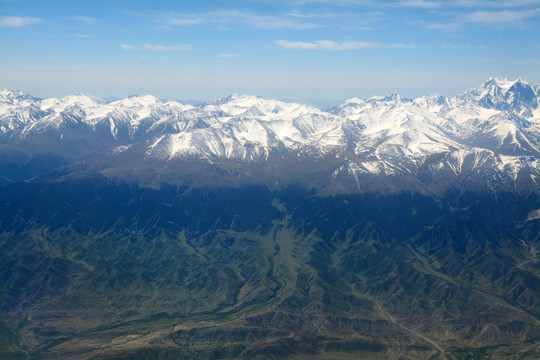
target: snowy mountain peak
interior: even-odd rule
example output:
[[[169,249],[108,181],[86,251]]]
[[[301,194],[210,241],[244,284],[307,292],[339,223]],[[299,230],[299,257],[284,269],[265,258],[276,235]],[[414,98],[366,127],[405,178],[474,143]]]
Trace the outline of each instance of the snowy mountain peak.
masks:
[[[347,100],[341,105],[349,105],[360,104],[364,103],[364,100],[356,97],[354,97],[352,98]]]
[[[438,94],[430,94],[413,100],[413,105],[430,110],[437,113],[443,110],[449,109],[452,105],[450,99],[444,95]]]
[[[365,103],[376,104],[384,104],[382,103],[397,105],[403,102],[411,102],[411,100],[403,97],[399,94],[395,92],[392,92],[385,96],[373,96],[364,101]]]
[[[24,123],[35,114],[39,112],[39,108],[36,104],[41,100],[21,91],[13,91],[6,89],[0,90],[0,134],[10,129],[14,128],[16,123]],[[18,118],[17,122],[9,120],[6,126],[6,122],[1,119],[5,116],[10,116],[10,114],[14,114]]]
[[[4,89],[0,91],[0,101],[5,104],[7,103],[12,104],[23,101],[29,101],[27,100],[35,101],[40,100],[28,94],[21,91],[16,90],[12,90]]]
[[[76,104],[84,107],[85,106],[99,104],[106,104],[106,101],[100,98],[85,94],[81,93],[77,93],[79,94],[69,95],[64,97],[60,99],[60,101],[68,106]]]
[[[409,99],[404,98],[403,99],[401,95],[395,92],[392,92],[386,96],[381,101],[392,102],[409,101]]]
[[[526,82],[519,79],[513,82],[506,92],[506,97],[508,101],[511,105],[515,107],[522,106],[532,106],[534,109],[538,105],[537,101],[538,101],[536,93],[534,88]]]
[[[186,111],[195,109],[195,106],[187,104],[183,104],[179,102],[175,101],[167,101],[164,105],[172,109],[177,109],[180,111]]]
[[[480,87],[467,90],[453,99],[462,106],[471,105],[478,105],[488,109],[507,110],[511,110],[518,113],[528,110],[524,108],[532,107],[536,108],[538,104],[537,94],[534,88],[526,82],[521,79],[511,81],[505,78],[495,77],[491,77],[483,83]]]
[[[18,90],[9,90],[5,88],[1,90],[0,91],[0,96],[7,98],[12,97],[19,95],[29,95],[25,93]]]
[[[263,99],[259,96],[253,95],[245,95],[234,93],[222,98],[217,99],[212,103],[217,105],[231,102],[246,101],[251,101]]]
[[[282,117],[297,116],[301,114],[314,113],[319,113],[322,111],[314,107],[293,103],[286,103],[281,101],[261,98],[263,97],[248,95],[234,95],[219,99],[209,104],[204,105],[203,108],[208,111],[221,112],[231,116],[254,117]]]
[[[132,107],[136,108],[153,106],[163,104],[160,100],[154,96],[150,95],[145,95],[141,96],[137,95],[132,95],[127,98],[116,101],[111,103],[110,105],[117,106],[128,107]]]
[[[246,109],[264,101],[269,101],[262,98],[262,97],[251,95],[240,95],[235,93],[223,98],[220,98],[214,101],[207,104],[207,106],[215,106],[223,109],[230,108],[244,108]]]
[[[99,108],[106,105],[106,101],[102,99],[90,95],[82,94],[75,94],[66,96],[60,99],[53,98],[45,99],[40,102],[39,107],[44,111],[51,110],[57,113],[64,111],[69,108],[77,107],[82,110]]]
[[[508,87],[510,83],[512,83],[513,82],[507,79],[508,78],[498,77],[490,77],[479,87],[488,88],[486,87],[497,86],[503,88]]]
[[[504,94],[510,91],[514,91],[517,89],[532,88],[527,82],[520,78],[512,81],[505,78],[497,77],[491,77],[484,82],[479,88],[475,89],[471,89],[470,91],[476,91],[480,93],[491,93],[500,92]]]

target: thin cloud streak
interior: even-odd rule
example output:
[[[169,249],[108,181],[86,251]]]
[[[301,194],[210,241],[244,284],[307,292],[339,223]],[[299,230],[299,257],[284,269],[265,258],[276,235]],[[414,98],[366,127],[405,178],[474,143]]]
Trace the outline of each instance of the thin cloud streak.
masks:
[[[161,52],[170,51],[185,51],[190,50],[191,46],[184,44],[171,45],[167,46],[165,45],[161,45],[145,44],[140,46],[136,46],[128,44],[123,44],[119,46],[124,50],[131,51],[163,51]]]
[[[156,20],[165,29],[175,26],[188,26],[204,24],[210,24],[222,27],[234,27],[240,25],[246,25],[251,28],[265,30],[291,29],[296,30],[306,30],[321,27],[318,24],[300,21],[303,18],[299,16],[287,16],[263,15],[251,12],[236,10],[219,10],[200,14],[181,14],[170,12],[160,15]]]
[[[375,42],[348,41],[340,43],[330,40],[321,40],[309,42],[301,42],[303,41],[294,42],[286,40],[276,40],[276,44],[287,49],[310,50],[330,50],[334,51],[353,50],[373,48],[403,48],[408,46],[404,44],[382,44]]]
[[[465,19],[470,22],[486,23],[515,22],[519,22],[533,17],[538,16],[539,10],[535,10],[511,11],[506,10],[502,11],[498,11],[494,12],[483,11],[475,12],[466,16]]]
[[[0,26],[11,27],[21,27],[41,22],[43,21],[43,19],[32,17],[3,17],[1,18],[0,19]]]
[[[72,34],[70,35],[69,36],[69,37],[76,38],[94,38],[94,36],[90,34]]]
[[[285,13],[286,16],[303,19],[308,18],[334,18],[339,15],[332,13],[307,13],[301,12],[297,10],[294,10],[289,12]]]
[[[406,8],[431,9],[446,8],[450,7],[455,8],[482,8],[486,9],[497,8],[517,8],[538,5],[538,0],[510,0],[504,1],[482,0],[454,0],[450,1],[442,0],[407,0],[387,1],[363,0],[305,0],[297,1],[294,5],[303,5],[330,4],[349,7],[358,7],[358,6],[374,8]]]
[[[447,48],[459,50],[472,50],[485,49],[485,46],[479,45],[457,45],[449,43],[444,43],[442,46],[442,48]]]
[[[92,24],[96,22],[96,20],[94,17],[86,16],[75,16],[71,18],[71,19],[75,21],[88,24]]]
[[[459,23],[455,22],[457,23],[443,23],[427,24],[426,27],[427,29],[442,30],[454,30],[463,27],[463,23]]]
[[[405,7],[417,8],[428,9],[440,8],[442,4],[438,2],[429,1],[417,0],[410,0],[412,1],[407,1],[399,2],[395,4],[396,6]]]
[[[200,17],[180,17],[170,16],[166,21],[166,25],[169,26],[186,26],[199,24],[205,21],[204,18]]]
[[[260,15],[255,13],[239,11],[240,10],[222,10],[210,13],[209,14],[210,18],[215,22],[230,25],[237,23],[245,24],[252,28],[259,29],[273,30],[280,29],[294,29],[299,30],[312,29],[320,26],[319,25],[310,23],[303,23],[289,18],[285,18],[281,16],[267,15]]]
[[[427,24],[425,28],[439,30],[454,30],[462,28],[467,24],[473,23],[489,25],[490,24],[498,24],[503,23],[507,24],[516,23],[520,23],[526,20],[536,17],[540,13],[540,9],[533,10],[529,10],[511,11],[507,10],[497,11],[479,11],[464,15],[456,22]]]
[[[486,9],[497,8],[520,8],[528,6],[538,6],[538,0],[526,0],[504,1],[469,0],[451,1],[440,1],[418,0],[407,0],[405,1],[399,1],[387,4],[387,6],[402,7],[416,8],[431,9],[451,7],[454,8],[482,8]]]

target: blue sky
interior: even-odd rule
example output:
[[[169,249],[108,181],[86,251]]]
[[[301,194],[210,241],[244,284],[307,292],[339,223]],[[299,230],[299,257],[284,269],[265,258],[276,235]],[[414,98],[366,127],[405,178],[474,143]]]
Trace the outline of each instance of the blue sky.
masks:
[[[335,103],[354,96],[363,98],[395,91],[409,98],[436,91],[451,96],[467,88],[477,86],[489,76],[520,77],[531,83],[540,84],[540,0],[493,1],[489,0],[451,1],[417,0],[375,1],[352,0],[258,1],[94,1],[0,0],[0,88],[18,89],[42,97],[57,97],[81,92],[103,97],[122,97],[133,94],[152,94],[165,99],[185,99],[210,100],[233,93],[251,94],[285,100]]]

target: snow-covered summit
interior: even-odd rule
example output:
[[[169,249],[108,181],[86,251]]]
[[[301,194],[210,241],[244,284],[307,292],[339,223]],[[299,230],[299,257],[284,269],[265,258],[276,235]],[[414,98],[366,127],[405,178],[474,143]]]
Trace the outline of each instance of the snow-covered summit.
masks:
[[[277,118],[293,118],[301,115],[319,113],[323,112],[315,107],[294,103],[288,103],[276,100],[266,99],[259,96],[233,94],[227,97],[219,99],[209,104],[202,105],[202,109],[211,112],[221,112],[224,116],[237,117],[254,117],[270,119]]]
[[[495,77],[491,77],[483,83],[480,87],[468,90],[457,96],[454,100],[457,104],[464,106],[469,105],[478,105],[484,108],[502,110],[510,110],[519,113],[523,112],[527,108],[534,108],[538,107],[538,96],[534,88],[522,79],[518,79],[513,81],[503,78]]]
[[[38,101],[39,99],[21,91],[15,90],[2,89],[1,91],[0,89],[0,103],[5,104],[14,104],[26,101]]]
[[[142,95],[144,96],[133,95],[133,96],[113,102],[109,105],[116,106],[121,106],[129,108],[132,107],[140,108],[143,107],[156,106],[162,104],[163,102],[157,98],[151,95]]]
[[[446,96],[441,94],[431,94],[424,96],[420,97],[413,100],[413,104],[421,108],[423,108],[435,113],[439,113],[442,111],[450,109],[452,107],[452,103],[450,99]]]

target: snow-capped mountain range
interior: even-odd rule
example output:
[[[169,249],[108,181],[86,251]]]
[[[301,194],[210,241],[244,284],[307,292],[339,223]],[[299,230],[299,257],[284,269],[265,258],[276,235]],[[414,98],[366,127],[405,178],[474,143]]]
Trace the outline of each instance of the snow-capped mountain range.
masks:
[[[6,147],[11,143],[22,144],[26,141],[49,143],[47,150],[68,157],[67,145],[78,139],[85,139],[85,155],[108,148],[108,156],[119,156],[136,148],[146,160],[168,161],[178,159],[229,159],[251,163],[287,156],[334,157],[338,159],[332,172],[333,179],[346,176],[357,179],[360,174],[388,175],[409,174],[419,177],[427,172],[461,176],[488,169],[489,177],[506,177],[515,181],[521,173],[538,188],[540,170],[540,85],[532,86],[520,79],[513,81],[491,77],[478,88],[468,90],[453,98],[435,94],[411,100],[396,94],[362,100],[354,98],[326,111],[310,106],[265,99],[254,96],[233,95],[199,106],[186,105],[173,101],[164,102],[152,96],[134,96],[113,102],[82,94],[73,95],[58,99],[39,99],[21,92],[5,90],[0,91],[0,146]],[[61,148],[53,144],[64,144]]]

